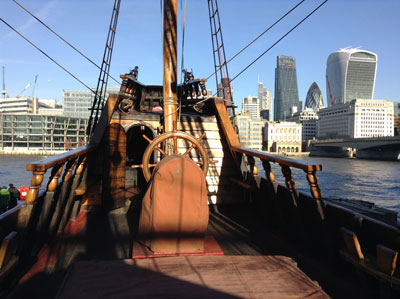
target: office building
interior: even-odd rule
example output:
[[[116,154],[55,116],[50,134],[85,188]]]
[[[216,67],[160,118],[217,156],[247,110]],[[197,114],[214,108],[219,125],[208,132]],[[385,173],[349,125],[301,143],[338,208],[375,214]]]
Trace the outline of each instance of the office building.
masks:
[[[266,122],[264,129],[264,147],[268,152],[285,153],[292,153],[301,152],[302,144],[302,124],[294,122],[279,121],[277,122]]]
[[[315,111],[311,108],[305,108],[303,111],[295,113],[289,120],[290,121],[300,123],[302,126],[302,141],[304,142],[315,139],[317,137],[318,129],[317,131],[318,125],[318,115],[316,111]]]
[[[319,119],[318,134],[318,139],[339,138],[362,138],[377,137],[394,136],[394,110],[393,102],[382,100],[355,99],[347,103],[333,106],[321,109],[318,112]]]
[[[263,135],[262,134],[264,123],[261,119],[254,120],[249,112],[245,112],[238,115],[236,115],[236,121],[239,131],[239,138],[242,146],[257,150],[261,150],[262,148]]]
[[[66,116],[78,117],[89,118],[91,113],[90,108],[91,110],[94,98],[94,92],[87,90],[62,90],[62,98],[64,114]],[[106,98],[112,93],[119,93],[121,87],[111,87],[107,89]],[[95,91],[95,89],[92,90]]]
[[[39,100],[38,98],[28,97],[11,97],[7,98],[0,99],[0,113],[21,114],[39,114],[39,110],[44,109],[55,109],[60,107],[57,104],[55,99],[53,100]]]
[[[259,99],[256,97],[248,96],[248,97],[243,99],[242,102],[242,113],[249,112],[251,116],[254,120],[258,119],[260,116],[260,112]]]
[[[378,59],[377,54],[368,51],[352,48],[345,48],[333,53],[329,55],[327,62],[326,74],[327,96],[328,107],[334,105],[347,103],[357,98],[362,99],[373,99],[374,90]]]
[[[393,102],[394,108],[394,134],[395,136],[400,135],[400,103],[397,102]]]
[[[301,111],[301,107],[299,101],[297,80],[296,65],[294,57],[282,56],[277,56],[277,65],[275,71],[275,84],[274,113],[274,120],[284,120],[290,117],[293,111],[293,107],[297,107],[297,111]]]
[[[271,120],[272,118],[272,96],[271,91],[266,89],[261,82],[258,82],[258,97],[260,109],[260,111],[265,111],[265,110],[269,111],[264,113],[263,119]],[[269,113],[266,116],[265,113]]]
[[[88,120],[83,118],[76,118],[61,116],[53,116],[29,114],[16,114],[2,113],[0,116],[0,151],[25,151],[29,150],[42,151],[67,150],[87,144],[86,128]]]
[[[322,94],[320,89],[316,82],[313,82],[308,90],[305,102],[305,107],[303,108],[310,108],[314,110],[314,111],[318,111],[321,108],[323,108],[323,103]]]

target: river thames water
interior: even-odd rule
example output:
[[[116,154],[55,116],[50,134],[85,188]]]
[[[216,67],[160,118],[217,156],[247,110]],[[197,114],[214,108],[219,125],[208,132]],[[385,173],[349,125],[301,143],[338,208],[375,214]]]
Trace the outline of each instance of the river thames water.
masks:
[[[303,157],[295,159],[308,164],[322,164],[323,171],[317,173],[319,183],[324,197],[329,198],[342,198],[364,200],[373,202],[377,205],[397,211],[400,216],[400,162],[364,160],[340,158]],[[32,174],[26,170],[26,164],[30,162],[43,159],[43,156],[0,156],[0,187],[12,183],[16,186],[29,186]],[[297,189],[305,193],[310,194],[309,188],[304,172],[296,169],[292,169],[292,173],[295,180]],[[272,168],[275,174],[276,180],[284,185],[284,180],[279,165],[272,164]],[[46,186],[49,174],[47,172],[42,186]],[[258,162],[260,173],[264,171]]]

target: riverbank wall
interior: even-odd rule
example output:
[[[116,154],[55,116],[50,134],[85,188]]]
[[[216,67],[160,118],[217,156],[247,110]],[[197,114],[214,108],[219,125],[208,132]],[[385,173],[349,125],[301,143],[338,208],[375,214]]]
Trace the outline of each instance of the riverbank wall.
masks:
[[[34,149],[36,150],[0,150],[0,156],[51,156],[61,154],[67,151],[63,150],[56,150],[58,151],[50,150],[40,150]]]
[[[279,156],[286,157],[296,158],[297,157],[308,157],[310,154],[310,152],[288,152],[290,153],[282,152],[274,152],[262,151],[268,154]]]
[[[400,151],[398,150],[386,150],[379,149],[375,150],[358,150],[355,155],[356,158],[361,159],[381,160],[388,161],[399,161],[400,159]]]
[[[311,146],[310,149],[310,157],[320,157],[341,158],[353,158],[354,156],[354,151],[350,148],[346,148],[326,147],[319,147]]]

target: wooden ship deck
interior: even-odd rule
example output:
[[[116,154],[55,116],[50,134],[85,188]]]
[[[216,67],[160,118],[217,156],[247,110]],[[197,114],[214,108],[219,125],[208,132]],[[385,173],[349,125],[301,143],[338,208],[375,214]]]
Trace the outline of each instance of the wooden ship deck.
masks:
[[[26,169],[33,174],[26,202],[0,215],[0,297],[15,298],[129,298],[133,297],[178,298],[305,298],[386,298],[399,296],[399,281],[397,258],[400,247],[400,232],[397,228],[323,199],[316,172],[323,170],[321,165],[309,165],[293,160],[242,147],[229,112],[233,108],[228,99],[206,96],[205,79],[188,78],[182,85],[176,85],[176,0],[164,3],[164,85],[160,86],[141,84],[133,73],[123,75],[120,93],[110,95],[103,105],[99,103],[93,120],[90,144],[56,156],[28,164]],[[291,173],[292,168],[303,170],[310,187],[310,195],[299,192]],[[271,162],[281,167],[285,185],[278,184],[271,169]],[[178,93],[184,110],[178,115]],[[263,170],[255,168],[256,159],[260,160]],[[48,182],[43,182],[45,172],[51,173]],[[168,245],[179,244],[174,251]]]

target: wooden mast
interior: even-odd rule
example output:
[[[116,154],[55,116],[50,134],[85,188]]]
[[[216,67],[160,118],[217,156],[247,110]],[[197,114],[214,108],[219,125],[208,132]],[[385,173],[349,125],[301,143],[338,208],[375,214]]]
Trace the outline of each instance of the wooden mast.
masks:
[[[178,102],[177,97],[177,0],[164,0],[163,37],[163,96],[164,132],[171,132],[176,130]]]

